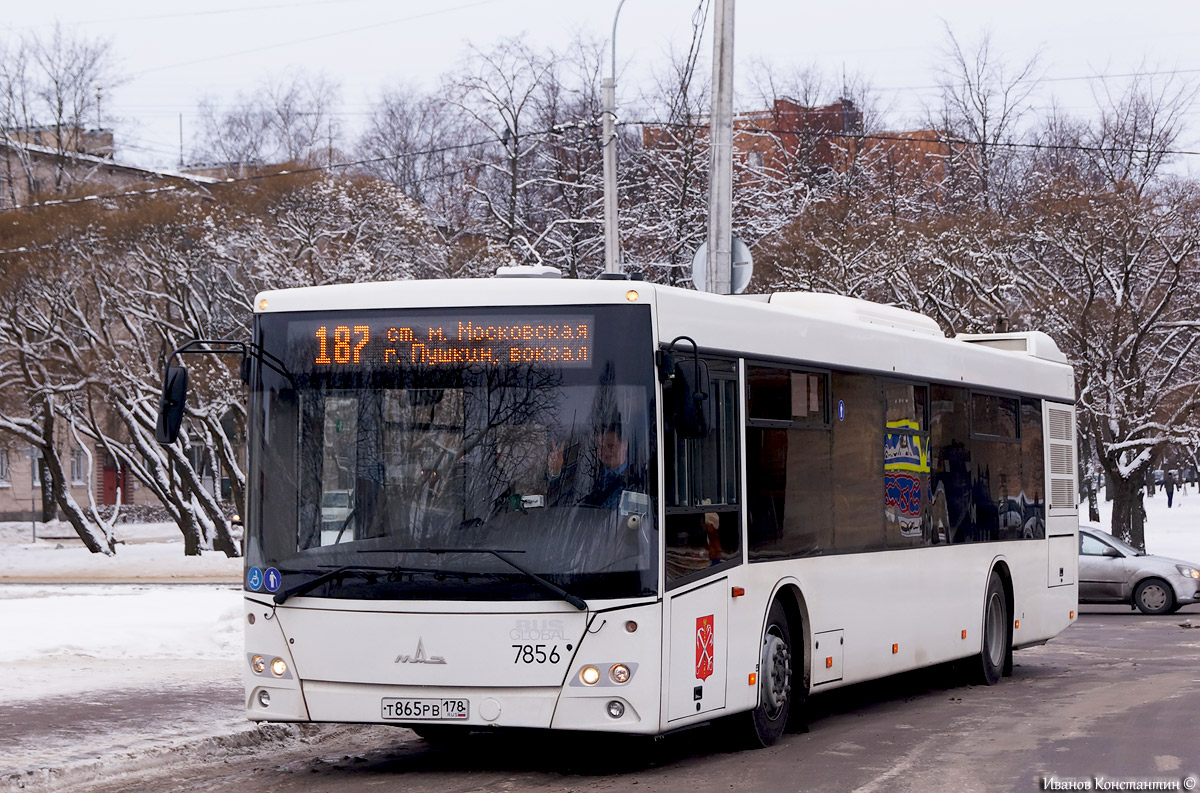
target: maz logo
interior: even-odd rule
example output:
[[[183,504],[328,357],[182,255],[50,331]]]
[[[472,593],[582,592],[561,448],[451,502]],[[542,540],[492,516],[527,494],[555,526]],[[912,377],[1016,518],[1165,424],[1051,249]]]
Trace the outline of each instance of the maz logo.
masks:
[[[423,638],[419,637],[418,644],[415,655],[410,656],[402,654],[397,656],[394,663],[432,664],[447,664],[443,656],[426,656],[423,644]]]

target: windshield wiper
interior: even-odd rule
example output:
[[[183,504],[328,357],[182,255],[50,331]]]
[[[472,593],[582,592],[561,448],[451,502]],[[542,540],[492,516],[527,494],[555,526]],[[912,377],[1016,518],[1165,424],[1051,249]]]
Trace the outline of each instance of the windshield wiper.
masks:
[[[582,599],[568,592],[561,587],[542,577],[503,555],[507,553],[525,553],[521,550],[474,548],[414,548],[410,549],[364,549],[361,553],[418,553],[439,554],[462,553],[481,553],[493,555],[530,579],[571,605],[582,611],[588,610],[587,603]]]
[[[384,572],[394,573],[405,569],[399,566],[388,567],[359,565],[345,565],[328,571],[314,578],[281,591],[274,595],[273,599],[276,604],[282,604],[291,597],[304,594],[332,580],[339,579],[351,574],[360,575]],[[285,572],[293,573],[308,572],[319,572],[315,570],[286,570]]]

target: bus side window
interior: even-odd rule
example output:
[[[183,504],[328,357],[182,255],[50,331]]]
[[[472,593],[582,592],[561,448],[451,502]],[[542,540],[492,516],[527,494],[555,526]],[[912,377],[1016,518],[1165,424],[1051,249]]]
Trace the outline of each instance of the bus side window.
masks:
[[[827,553],[832,548],[832,503],[830,493],[831,439],[827,373],[746,362],[747,419],[747,468],[748,552],[751,561],[799,557]]]
[[[888,545],[892,547],[909,547],[933,543],[937,536],[933,526],[933,511],[929,508],[930,478],[928,407],[928,386],[886,381],[881,384],[885,403],[884,466],[885,519]]]
[[[709,369],[712,422],[707,437],[694,439],[679,438],[668,418],[665,433],[666,499],[665,517],[666,568],[668,585],[700,576],[715,566],[740,561],[738,434],[739,410],[736,364],[730,361],[706,359]]]
[[[1021,537],[1025,539],[1045,539],[1045,476],[1042,419],[1042,403],[1040,399],[1023,397],[1021,401],[1021,425],[1020,429],[1022,448],[1021,460],[1022,465],[1020,505],[1022,526]]]
[[[971,512],[972,501],[971,484],[972,459],[969,432],[969,411],[968,392],[965,388],[935,384],[930,387],[931,423],[930,438],[931,480],[931,541],[950,543],[971,541],[974,537],[974,527]]]
[[[982,541],[994,541],[1020,538],[1022,529],[1018,506],[1021,487],[1021,445],[1019,435],[1019,398],[974,392],[971,396],[972,490],[976,534],[975,539]]]

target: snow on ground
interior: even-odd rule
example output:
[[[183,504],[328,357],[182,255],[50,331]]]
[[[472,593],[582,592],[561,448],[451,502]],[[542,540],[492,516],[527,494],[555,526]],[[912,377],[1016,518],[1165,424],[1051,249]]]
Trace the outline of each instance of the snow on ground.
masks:
[[[137,670],[129,684],[144,685],[157,674],[176,671],[190,663],[216,661],[228,662],[233,679],[240,673],[242,597],[241,586],[242,560],[211,551],[198,557],[185,557],[181,533],[171,524],[119,525],[116,532],[120,543],[113,558],[88,552],[68,524],[36,524],[37,540],[32,539],[35,527],[27,523],[0,523],[0,649],[0,704],[54,694],[121,687],[121,670]]]

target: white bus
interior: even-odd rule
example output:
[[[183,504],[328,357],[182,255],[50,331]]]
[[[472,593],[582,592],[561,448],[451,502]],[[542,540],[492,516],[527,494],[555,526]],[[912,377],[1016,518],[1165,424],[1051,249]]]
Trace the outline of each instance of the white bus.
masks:
[[[546,728],[656,735],[724,717],[753,743],[770,745],[811,694],[956,659],[970,659],[979,679],[992,685],[1011,670],[1012,650],[1045,643],[1075,619],[1077,550],[1073,370],[1048,336],[1035,332],[946,338],[931,319],[897,309],[834,296],[797,293],[727,297],[611,277],[591,282],[514,276],[483,280],[377,283],[269,291],[257,296],[250,384],[245,660],[246,712],[254,720],[401,724],[428,733],[457,726]]]

